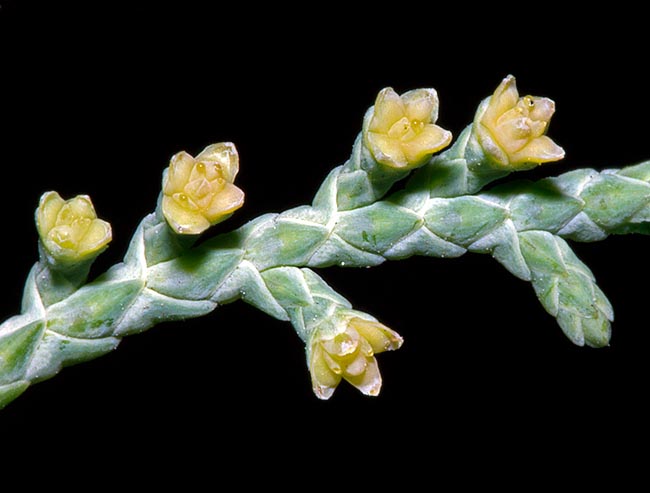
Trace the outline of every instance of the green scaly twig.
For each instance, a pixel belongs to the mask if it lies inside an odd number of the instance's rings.
[[[213,224],[225,220],[243,204],[243,193],[234,184],[239,162],[235,147],[228,143],[211,145],[195,158],[186,153],[176,154],[163,176],[163,189],[156,211],[144,218],[134,235],[124,260],[94,281],[86,283],[90,265],[111,239],[110,225],[97,218],[89,198],[82,196],[66,201],[52,191],[43,196],[37,212],[40,258],[27,279],[21,313],[0,325],[0,409],[34,383],[54,376],[62,367],[96,358],[116,348],[122,337],[148,329],[159,322],[200,316],[239,298],[278,319],[289,321],[305,344],[314,390],[320,398],[329,398],[342,378],[369,395],[376,395],[382,385],[375,354],[400,347],[401,337],[369,314],[358,311],[311,269],[333,266],[367,267],[416,255],[456,258],[466,252],[489,253],[517,277],[530,282],[541,302],[574,344],[598,347],[608,345],[613,310],[587,266],[578,259],[565,240],[598,242],[611,234],[648,233],[650,226],[650,161],[618,170],[579,170],[536,182],[514,181],[483,191],[492,180],[563,157],[563,150],[544,134],[555,108],[551,99],[518,96],[514,79],[508,76],[491,96],[482,101],[474,120],[447,151],[433,155],[451,142],[451,134],[436,125],[438,99],[434,89],[415,90],[399,96],[389,88],[382,91],[364,119],[363,129],[347,162],[331,171],[310,205],[259,217],[238,229],[193,246],[200,234]],[[416,169],[404,188],[387,196],[394,184]]]

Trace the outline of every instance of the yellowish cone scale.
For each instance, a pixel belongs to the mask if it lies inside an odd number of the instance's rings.
[[[86,195],[80,195],[66,201],[56,192],[52,191],[46,193],[41,197],[36,215],[37,228],[42,244],[55,260],[74,263],[95,256],[108,245],[112,238],[111,226],[108,222],[98,219],[90,198]]]
[[[451,142],[452,136],[450,132],[436,125],[439,103],[435,89],[421,89],[410,91],[400,96],[390,87],[382,90],[378,95],[372,112],[365,119],[363,132],[365,143],[376,161],[391,168],[402,169],[409,169],[422,165],[434,153],[445,147]]]
[[[173,156],[163,182],[162,210],[165,218],[172,229],[178,234],[200,234],[211,226],[223,221],[244,204],[244,192],[233,184],[239,169],[239,157],[234,144],[227,142],[209,145],[195,158],[183,151]]]
[[[532,163],[538,164],[560,160],[564,157],[564,150],[551,139],[545,135],[551,118],[555,110],[555,103],[547,98],[529,96],[519,97],[514,76],[507,76],[497,88],[492,96],[480,107],[475,119],[473,129],[482,148],[494,161],[503,166],[518,169],[529,167],[525,165]]]
[[[346,380],[366,395],[377,396],[380,390],[382,381],[375,355],[384,351],[398,349],[402,344],[403,340],[401,336],[381,323],[354,316],[343,320],[337,327],[335,333],[323,333],[317,332],[311,342],[309,366],[311,374],[313,390],[320,399],[329,399],[342,378]]]

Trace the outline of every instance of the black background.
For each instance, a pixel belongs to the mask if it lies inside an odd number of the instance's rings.
[[[381,88],[391,86],[400,92],[419,87],[436,87],[441,101],[439,124],[457,135],[472,117],[476,105],[509,73],[516,75],[520,92],[551,97],[558,106],[549,134],[566,149],[567,159],[527,174],[536,178],[586,166],[603,169],[650,159],[647,79],[643,74],[649,47],[632,13],[592,12],[572,23],[551,8],[439,12],[434,4],[370,7],[372,14],[365,18],[333,3],[293,7],[278,4],[202,7],[110,2],[0,2],[0,119],[2,291],[1,318],[17,314],[24,280],[37,255],[33,213],[41,193],[55,189],[65,197],[89,193],[100,216],[113,223],[113,246],[97,261],[95,274],[118,262],[140,218],[153,209],[160,185],[160,175],[171,155],[182,149],[194,154],[213,141],[235,141],[242,159],[238,185],[246,191],[247,203],[233,218],[215,228],[214,234],[235,228],[258,215],[307,203],[330,169],[347,159],[365,111]],[[309,459],[328,449],[328,458],[315,459],[322,471],[354,462],[360,456],[376,456],[381,474],[394,475],[389,463],[419,445],[443,477],[448,464],[474,468],[497,456],[504,460],[490,475],[516,464],[520,471],[533,451],[547,446],[563,457],[543,459],[542,469],[588,456],[581,470],[595,470],[618,448],[600,448],[605,439],[641,441],[648,424],[647,288],[649,239],[629,236],[608,238],[605,242],[574,245],[577,253],[591,268],[617,311],[610,348],[575,348],[539,304],[530,286],[510,275],[490,257],[470,254],[455,260],[415,258],[367,269],[326,269],[319,273],[360,310],[368,311],[406,337],[402,350],[378,356],[385,383],[379,398],[367,398],[342,383],[330,401],[320,402],[312,395],[302,344],[289,326],[238,302],[195,320],[160,325],[143,334],[126,338],[115,352],[94,361],[65,369],[52,380],[37,384],[0,413],[0,436],[9,444],[42,442],[93,454],[109,444],[127,448],[130,458],[152,455],[180,439],[171,456],[187,454],[193,439],[213,450],[226,451],[229,461],[253,465],[276,453],[280,445]]]

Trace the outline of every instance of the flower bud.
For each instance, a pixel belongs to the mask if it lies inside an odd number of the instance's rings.
[[[111,226],[108,222],[98,219],[90,198],[86,195],[80,195],[67,201],[61,198],[57,192],[52,191],[46,193],[41,197],[36,216],[37,228],[42,245],[55,261],[66,263],[76,263],[95,257],[104,250],[112,238]]]
[[[434,153],[447,146],[451,140],[451,133],[434,124],[438,115],[438,98],[435,89],[419,89],[407,92],[400,97],[391,87],[381,90],[373,107],[364,119],[364,141],[376,161],[391,168],[402,169],[409,169],[422,165]]]
[[[309,363],[314,393],[321,399],[329,399],[342,378],[346,380],[366,395],[377,396],[380,390],[382,381],[375,355],[384,351],[398,349],[403,341],[401,336],[381,323],[356,316],[345,316],[336,323],[333,330],[317,330],[311,341]]]
[[[239,169],[239,160],[237,151],[233,143],[219,143],[208,146],[195,158],[183,151],[173,156],[163,180],[163,189],[162,208],[163,214],[171,228],[178,234],[200,234],[211,226],[223,221],[243,205],[244,193],[233,184]]]
[[[558,160],[564,158],[564,150],[545,135],[555,108],[554,102],[547,98],[529,96],[519,97],[514,76],[508,76],[499,85],[492,96],[486,99],[478,109],[473,126],[473,130],[483,151],[498,165],[514,169],[527,169],[539,164]]]

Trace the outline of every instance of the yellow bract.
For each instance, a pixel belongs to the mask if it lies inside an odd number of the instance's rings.
[[[395,332],[379,322],[353,316],[343,320],[338,326],[334,334],[326,334],[316,333],[311,343],[309,364],[314,392],[320,399],[329,399],[342,378],[346,380],[365,394],[374,396],[379,393],[382,381],[375,355],[384,351],[398,349],[404,340]]]
[[[420,89],[407,92],[400,97],[391,87],[382,90],[377,97],[374,107],[364,121],[364,137],[366,145],[377,162],[393,168],[408,169],[424,164],[428,157],[449,144],[452,137],[451,133],[434,124],[438,115],[438,98],[435,89]]]
[[[80,195],[66,201],[56,192],[52,191],[46,193],[41,197],[36,216],[37,228],[42,244],[55,260],[67,262],[77,262],[97,255],[113,239],[110,224],[97,218],[91,199],[86,195]]]
[[[209,145],[195,158],[183,151],[172,157],[168,171],[164,176],[162,206],[163,214],[172,229],[180,234],[200,234],[211,226],[224,220],[243,205],[245,193],[233,184],[239,169],[239,157],[234,144],[228,142]]]
[[[483,150],[498,164],[516,169],[530,167],[525,165],[532,163],[539,164],[558,160],[564,158],[564,150],[548,137],[544,135],[555,109],[555,103],[547,98],[529,96],[519,97],[514,76],[508,76],[501,83],[492,96],[485,101],[478,110],[474,123],[474,131]]]

